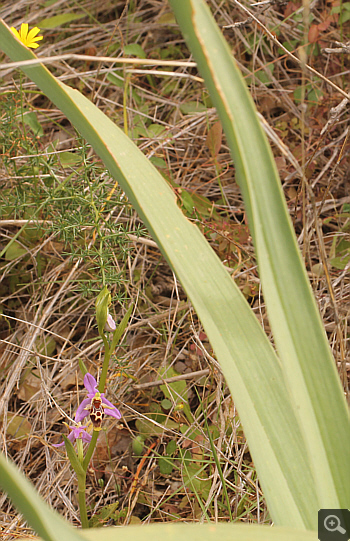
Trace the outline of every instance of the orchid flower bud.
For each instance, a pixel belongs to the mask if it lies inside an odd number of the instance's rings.
[[[111,303],[111,296],[106,286],[101,290],[101,291],[97,297],[95,302],[96,310],[96,317],[100,336],[103,336],[105,325],[107,321],[108,313],[109,313],[108,308]]]
[[[116,329],[116,324],[114,320],[110,314],[108,312],[107,319],[107,320],[105,324],[104,329],[107,332],[114,332]]]

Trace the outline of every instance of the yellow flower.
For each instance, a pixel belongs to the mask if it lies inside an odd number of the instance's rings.
[[[40,46],[35,42],[42,40],[44,36],[36,36],[40,32],[39,28],[35,27],[28,31],[28,23],[22,23],[21,28],[19,32],[13,27],[11,27],[11,30],[18,39],[27,47],[35,49]]]

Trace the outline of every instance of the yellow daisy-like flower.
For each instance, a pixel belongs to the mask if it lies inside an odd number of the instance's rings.
[[[36,36],[40,31],[40,29],[36,27],[32,28],[29,32],[28,23],[22,23],[21,28],[19,32],[13,27],[11,27],[11,30],[20,41],[27,47],[35,49],[39,47],[39,44],[35,42],[42,40],[44,36]]]

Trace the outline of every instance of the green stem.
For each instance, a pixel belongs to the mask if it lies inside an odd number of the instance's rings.
[[[93,453],[96,445],[99,432],[94,430],[93,433],[92,438],[91,440],[84,459],[83,466],[84,471],[86,472],[90,462]]]
[[[87,514],[86,506],[85,489],[85,478],[84,480],[84,485],[83,489],[79,488],[78,494],[79,500],[79,505],[81,524],[83,529],[85,529],[89,528],[89,524]]]
[[[105,353],[99,384],[98,388],[101,393],[104,392],[107,376],[110,357],[112,352],[111,351],[106,337],[103,333],[102,335],[102,339],[104,343],[105,349]]]
[[[79,460],[82,465],[83,463],[84,458],[83,451],[83,446],[82,439],[78,438],[76,441],[77,447],[77,455]]]
[[[107,376],[108,368],[111,352],[106,336],[102,333],[102,339],[104,343],[105,349],[105,353],[101,375],[99,383],[99,392],[103,393]],[[96,445],[99,432],[94,430],[92,437],[83,462],[83,468],[85,472],[86,472]]]

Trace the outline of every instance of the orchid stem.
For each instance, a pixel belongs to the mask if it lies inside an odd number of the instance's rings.
[[[108,367],[111,353],[107,338],[104,334],[101,335],[102,339],[104,343],[105,349],[105,353],[101,375],[99,383],[99,393],[104,391],[105,384],[107,377]],[[99,432],[94,429],[92,437],[83,462],[83,468],[85,472],[86,472],[90,462],[93,453],[95,448]]]
[[[103,334],[101,335],[105,348],[105,353],[102,370],[99,382],[99,386],[98,386],[100,393],[104,392],[107,376],[109,363],[111,355],[111,351],[106,336]]]
[[[83,529],[85,529],[89,528],[89,524],[87,515],[86,504],[86,500],[85,481],[84,484],[84,488],[83,490],[79,489],[78,493],[79,505],[81,524]]]
[[[84,459],[83,466],[84,471],[86,472],[90,462],[93,453],[95,448],[98,436],[98,431],[93,430],[93,434],[91,440]]]
[[[86,477],[86,472],[95,449],[99,433],[97,430],[94,430],[92,436],[89,446],[82,464],[84,472],[84,478],[78,479],[78,485],[79,505],[82,528],[89,528],[86,507],[85,489]],[[99,392],[103,393],[107,377],[109,362],[111,355],[111,350],[106,336],[102,332],[101,336],[105,347],[105,352],[102,370],[99,385]]]

